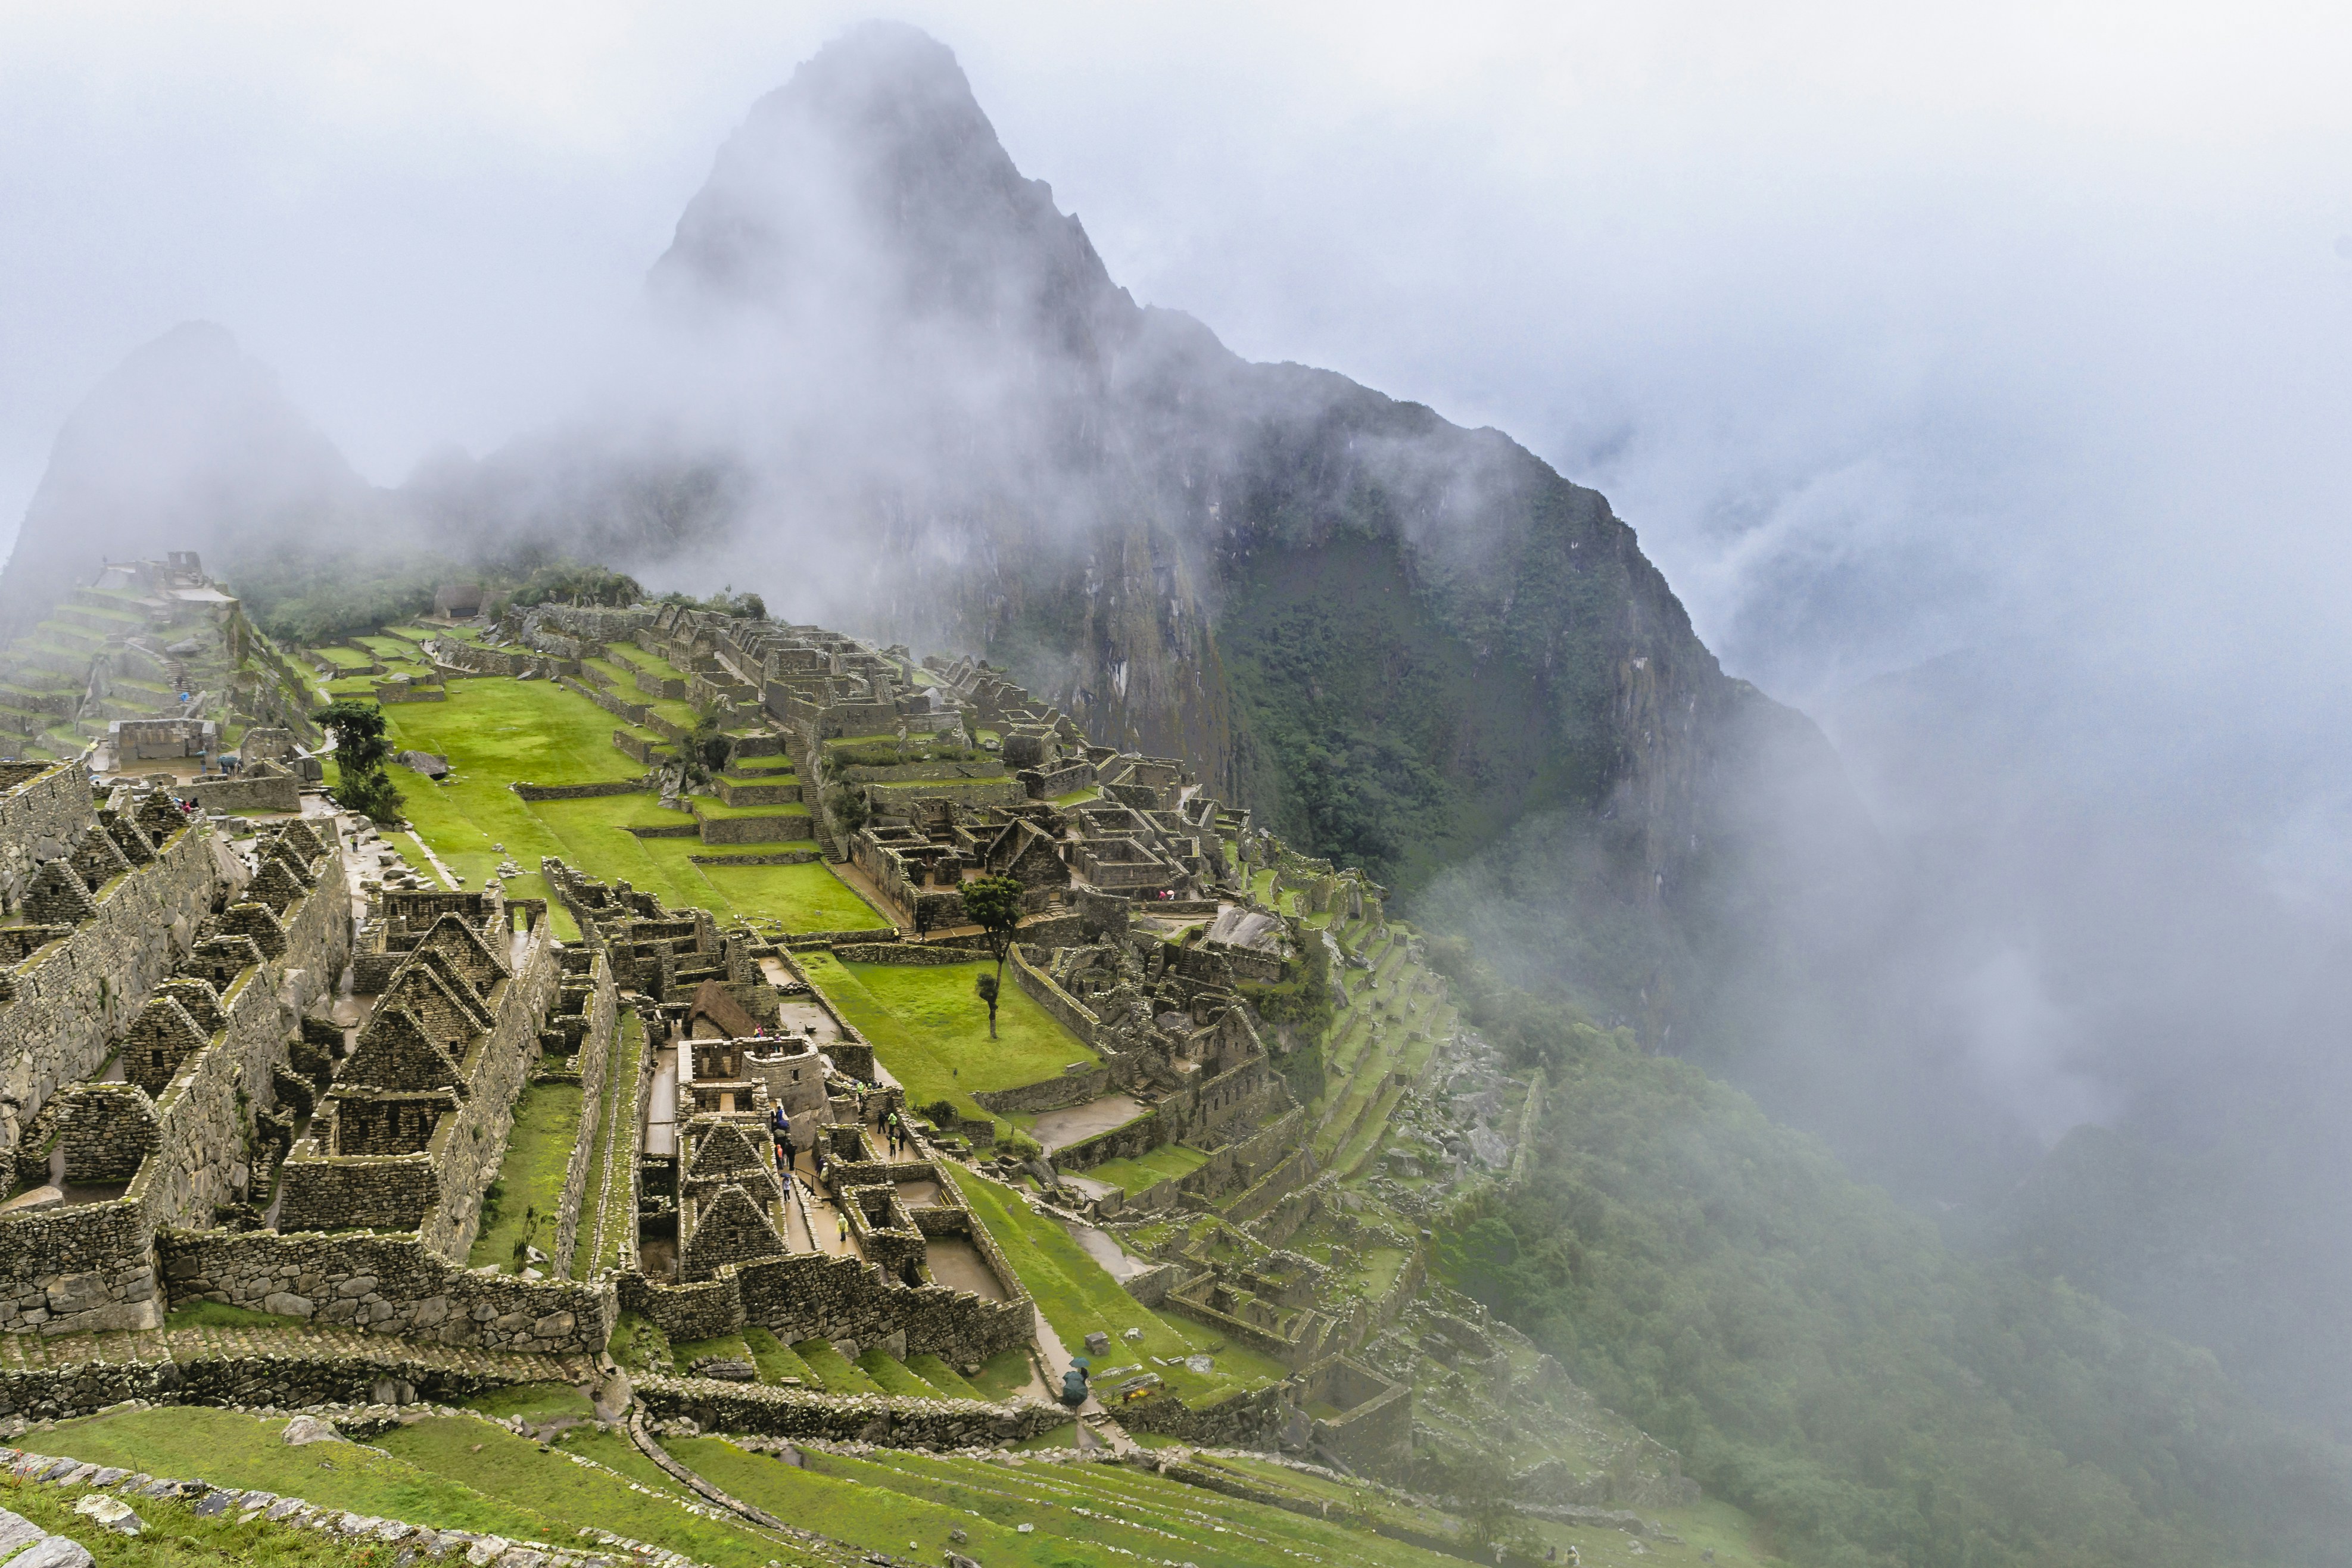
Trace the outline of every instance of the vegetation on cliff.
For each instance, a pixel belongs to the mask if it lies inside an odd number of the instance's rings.
[[[1955,1256],[1928,1223],[1850,1179],[1824,1146],[1774,1124],[1746,1097],[1683,1062],[1643,1053],[1624,1030],[1601,1031],[1558,1005],[1493,982],[1456,950],[1434,956],[1455,974],[1466,1015],[1551,1077],[1547,1134],[1524,1182],[1473,1198],[1440,1233],[1443,1264],[1458,1286],[1532,1335],[1601,1399],[1681,1452],[1688,1473],[1764,1523],[1777,1554],[1805,1563],[1864,1564],[2193,1563],[2217,1560],[2335,1563],[2352,1523],[2352,1456],[2260,1411],[2228,1382],[2210,1355],[2163,1338],[2063,1283]]]

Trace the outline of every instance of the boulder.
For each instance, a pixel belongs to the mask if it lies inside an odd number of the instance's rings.
[[[320,1442],[341,1442],[347,1440],[331,1424],[303,1413],[291,1418],[281,1434],[281,1441],[289,1446],[301,1446]]]
[[[41,1185],[29,1189],[0,1204],[0,1214],[25,1212],[58,1207],[65,1201],[60,1187],[50,1185]]]
[[[132,1509],[114,1497],[100,1493],[94,1493],[79,1499],[75,1507],[75,1513],[92,1519],[110,1531],[127,1536],[136,1536],[143,1528],[143,1522]]]

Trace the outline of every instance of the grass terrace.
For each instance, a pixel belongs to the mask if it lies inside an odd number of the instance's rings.
[[[240,1524],[236,1513],[200,1515],[192,1500],[136,1500],[135,1508],[145,1528],[137,1539],[118,1535],[73,1510],[85,1492],[79,1489],[37,1485],[10,1476],[0,1479],[0,1505],[48,1532],[79,1542],[100,1568],[212,1568],[232,1563],[246,1568],[381,1568],[383,1550],[376,1543],[359,1544],[320,1531],[257,1520]]]
[[[487,1191],[482,1224],[467,1262],[470,1268],[492,1267],[506,1272],[519,1272],[524,1265],[524,1248],[533,1243],[551,1252],[556,1238],[556,1217],[568,1160],[581,1135],[582,1090],[580,1084],[559,1082],[527,1082],[517,1101],[513,1124],[499,1174]]]
[[[1100,1059],[1007,978],[1000,995],[997,1040],[988,1037],[986,1007],[973,991],[979,975],[994,971],[991,963],[919,967],[842,963],[828,953],[799,956],[809,979],[875,1047],[883,1065],[906,1089],[911,1103],[920,1105],[945,1096],[974,1117],[989,1114],[969,1097],[975,1091],[1001,1090],[1057,1077],[1070,1065],[1094,1066]]]
[[[598,1271],[617,1270],[622,1264],[625,1241],[635,1225],[631,1167],[635,1151],[635,1092],[643,1050],[643,1026],[634,1009],[623,1009],[608,1066],[590,1165],[583,1190],[582,1219],[572,1277],[585,1279]]]
[[[1131,1360],[1160,1374],[1171,1390],[1195,1406],[1282,1380],[1289,1369],[1255,1350],[1231,1343],[1210,1329],[1154,1312],[1139,1303],[1055,1220],[1036,1213],[1012,1189],[951,1163],[944,1165],[967,1203],[1002,1249],[1066,1348],[1080,1346],[1087,1332],[1106,1332],[1115,1343],[1110,1360],[1121,1365]],[[1206,1375],[1190,1371],[1177,1358],[1205,1353],[1213,1356],[1213,1370]],[[1130,1328],[1142,1330],[1142,1339],[1130,1343],[1122,1336]]]
[[[447,755],[454,779],[440,785],[395,767],[392,771],[415,831],[468,886],[477,886],[509,856],[527,872],[506,884],[513,897],[549,897],[535,868],[541,856],[559,856],[588,876],[605,881],[625,879],[675,907],[703,906],[725,922],[741,918],[793,930],[880,929],[889,923],[823,864],[698,866],[692,857],[706,851],[695,838],[641,839],[623,830],[631,827],[693,827],[693,814],[664,810],[651,792],[528,803],[508,787],[516,780],[552,785],[634,780],[645,770],[611,744],[612,717],[592,701],[551,683],[484,679],[453,684],[444,703],[390,706],[385,709],[394,746]],[[578,935],[558,906],[557,934],[568,941]]]
[[[1131,1196],[1144,1191],[1165,1180],[1176,1180],[1191,1174],[1207,1160],[1206,1155],[1181,1145],[1164,1145],[1135,1158],[1108,1161],[1080,1173],[1085,1178],[1114,1184]]]

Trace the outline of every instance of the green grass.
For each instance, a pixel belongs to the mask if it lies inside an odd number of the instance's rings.
[[[856,1362],[856,1367],[887,1394],[926,1398],[940,1396],[941,1392],[907,1366],[877,1347],[866,1349]]]
[[[745,1328],[742,1337],[762,1383],[772,1385],[783,1385],[788,1380],[797,1380],[802,1385],[814,1388],[821,1385],[821,1382],[798,1355],[766,1329],[756,1325]]]
[[[764,805],[731,805],[715,797],[695,796],[690,798],[692,810],[697,817],[704,820],[727,821],[758,818],[786,817],[807,818],[810,813],[805,803],[795,802]]]
[[[1165,1145],[1133,1158],[1108,1161],[1078,1174],[1086,1178],[1112,1183],[1129,1195],[1142,1192],[1166,1179],[1181,1179],[1206,1162],[1206,1155],[1181,1145]]]
[[[513,1125],[499,1170],[487,1194],[482,1224],[468,1257],[468,1268],[494,1266],[509,1273],[520,1270],[524,1245],[536,1241],[543,1251],[551,1251],[556,1239],[556,1219],[568,1161],[582,1134],[582,1089],[577,1083],[536,1082],[526,1084],[517,1101]]]
[[[824,1340],[812,1339],[796,1343],[791,1347],[825,1393],[840,1395],[871,1395],[884,1392],[883,1388],[857,1366],[850,1362]]]
[[[628,1175],[637,1144],[633,1122],[643,1044],[643,1026],[634,1009],[623,1010],[605,1079],[595,1145],[583,1190],[583,1216],[572,1276],[583,1279],[619,1268],[624,1243],[635,1221]],[[613,1192],[605,1192],[606,1169],[614,1171]]]
[[[718,1357],[749,1362],[753,1360],[743,1334],[730,1333],[700,1340],[672,1343],[672,1360],[675,1372],[681,1376],[695,1375],[691,1369],[694,1362],[705,1357]]]
[[[1213,1354],[1215,1371],[1202,1375],[1180,1365],[1143,1364],[1161,1374],[1171,1390],[1194,1404],[1286,1377],[1289,1370],[1269,1356],[1221,1341],[1211,1330],[1161,1315],[1139,1303],[1056,1222],[1034,1213],[1008,1188],[950,1163],[941,1162],[967,1202],[1007,1257],[1066,1350],[1081,1346],[1087,1332],[1105,1332],[1115,1341],[1114,1359],[1121,1364],[1147,1354],[1171,1359],[1202,1352]],[[1121,1336],[1128,1328],[1141,1328],[1144,1338],[1130,1346]]]
[[[934,1354],[923,1354],[908,1357],[905,1364],[908,1370],[941,1394],[950,1397],[979,1399],[997,1397],[977,1388],[940,1357]]]
[[[1053,804],[1058,807],[1066,808],[1087,802],[1100,798],[1099,786],[1087,786],[1054,798]]]
[[[349,1443],[288,1448],[278,1437],[285,1423],[218,1409],[183,1406],[152,1408],[60,1423],[41,1440],[47,1448],[87,1461],[301,1497],[319,1504],[443,1528],[493,1531],[520,1540],[555,1539],[554,1522],[516,1503],[420,1469],[403,1458]],[[467,1423],[485,1434],[509,1436],[479,1423]]]
[[[1021,1348],[997,1352],[982,1364],[978,1372],[965,1375],[970,1385],[985,1399],[1002,1401],[1029,1387],[1036,1375],[1028,1352]]]
[[[700,1499],[642,1453],[625,1434],[618,1430],[600,1431],[591,1423],[571,1427],[555,1436],[551,1446],[562,1452],[578,1454],[620,1472],[655,1493],[696,1501]]]
[[[1451,1568],[1454,1560],[1348,1528],[1345,1523],[1236,1500],[1118,1465],[1033,1463],[1015,1469],[957,1456],[936,1456],[900,1450],[879,1450],[858,1456],[825,1453],[808,1456],[811,1500],[824,1495],[871,1535],[854,1537],[862,1544],[883,1545],[882,1521],[866,1524],[862,1499],[847,1488],[896,1494],[915,1529],[897,1539],[919,1541],[936,1509],[949,1517],[960,1516],[977,1552],[982,1541],[999,1552],[1045,1552],[1050,1563],[1184,1561],[1204,1568],[1265,1568],[1283,1563],[1366,1563],[1377,1568]],[[1075,1432],[1066,1424],[1016,1448],[1068,1447]],[[824,1481],[842,1490],[828,1493],[815,1490]],[[1036,1532],[1024,1538],[1016,1531],[1025,1523]]]
[[[651,793],[526,803],[507,787],[518,779],[553,786],[640,778],[643,768],[611,745],[612,717],[586,698],[549,683],[486,679],[457,684],[446,704],[396,705],[386,709],[394,745],[448,755],[457,781],[437,786],[398,768],[393,774],[405,798],[404,811],[436,853],[473,887],[508,856],[535,876],[541,856],[558,856],[587,876],[608,882],[625,879],[673,907],[704,906],[725,923],[740,918],[796,930],[875,929],[888,923],[822,864],[700,867],[689,858],[704,850],[697,839],[640,840],[620,830],[627,825],[692,825],[690,814],[664,811]],[[538,896],[541,883],[511,883],[519,896]]]
[[[883,1063],[919,1105],[947,1096],[973,1117],[988,1114],[970,1096],[973,1091],[1001,1090],[1060,1076],[1066,1064],[1096,1064],[1098,1057],[1006,978],[999,1002],[998,1040],[989,1040],[986,1009],[973,992],[975,978],[993,965],[970,964],[932,967],[845,964],[822,953],[801,956],[807,977],[875,1046]]]
[[[698,1517],[674,1504],[653,1502],[616,1477],[582,1466],[500,1428],[461,1417],[434,1417],[394,1429],[377,1438],[377,1444],[421,1471],[480,1489],[540,1518],[562,1521],[552,1529],[521,1536],[551,1544],[577,1544],[580,1526],[594,1526],[677,1551],[719,1568],[763,1568],[769,1561],[805,1561],[804,1555],[746,1527],[717,1519]]]
[[[190,1503],[141,1498],[132,1504],[145,1528],[136,1539],[121,1536],[73,1511],[83,1490],[36,1485],[6,1476],[0,1479],[0,1505],[55,1535],[62,1535],[81,1544],[100,1568],[215,1568],[226,1563],[251,1568],[383,1568],[389,1547],[348,1542],[328,1534],[258,1520],[240,1525],[234,1512],[209,1518],[197,1514]]]
[[[745,781],[772,783],[788,781],[794,772],[793,758],[787,755],[780,754],[775,756],[754,758],[737,758],[726,769],[728,776],[741,779]]]
[[[553,1382],[508,1385],[462,1402],[464,1406],[499,1418],[520,1418],[535,1424],[566,1417],[594,1419],[594,1406],[586,1394],[572,1385]]]
[[[166,1317],[167,1329],[213,1328],[216,1329],[310,1327],[309,1320],[256,1311],[207,1301],[195,1301],[172,1310]]]
[[[929,1500],[877,1468],[815,1453],[804,1454],[805,1467],[793,1467],[709,1437],[666,1444],[674,1455],[726,1491],[784,1519],[810,1521],[814,1526],[866,1552],[937,1563],[950,1550],[973,1556],[992,1568],[1109,1568],[1136,1561],[1105,1551],[1092,1542],[1108,1521],[1053,1517],[1061,1511],[1031,1511],[1039,1528],[1035,1534],[1018,1534],[1012,1521],[1001,1523],[976,1514],[961,1499],[950,1504]],[[1203,1562],[1202,1568],[1223,1568],[1223,1564]]]

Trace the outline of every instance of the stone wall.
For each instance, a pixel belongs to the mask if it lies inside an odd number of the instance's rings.
[[[761,843],[812,839],[814,831],[812,817],[804,813],[737,817],[715,817],[699,819],[699,838],[707,844]]]
[[[12,975],[14,997],[0,1005],[0,1155],[12,1153],[24,1127],[59,1084],[92,1075],[110,1053],[113,1039],[190,947],[198,925],[209,911],[215,889],[215,861],[208,832],[183,828],[152,862],[112,878],[97,892],[95,917],[77,924],[69,935],[37,952]]]
[[[1311,1439],[1360,1469],[1388,1470],[1410,1458],[1413,1404],[1411,1390],[1344,1356],[1333,1356],[1299,1374],[1297,1404],[1321,1403],[1340,1409],[1340,1416],[1315,1419]]]
[[[939,1285],[904,1286],[884,1281],[876,1265],[853,1257],[805,1253],[730,1265],[710,1281],[678,1286],[659,1284],[633,1272],[619,1280],[621,1304],[656,1322],[673,1342],[715,1337],[757,1323],[788,1343],[812,1337],[870,1343],[903,1332],[908,1354],[936,1354],[956,1364],[967,1364],[1030,1343],[1034,1332],[1034,1309],[1013,1271],[982,1226],[973,1223],[967,1233],[1011,1297],[1000,1301]],[[939,1222],[930,1210],[916,1210],[927,1231]]]
[[[1094,785],[1097,781],[1097,769],[1083,759],[1065,763],[1052,769],[1025,768],[1015,774],[1032,798],[1050,800]]]
[[[169,1359],[86,1361],[0,1372],[0,1417],[20,1416],[36,1421],[87,1415],[131,1398],[161,1405],[300,1407],[323,1404],[455,1402],[469,1399],[508,1382],[495,1374],[404,1360],[389,1345],[383,1355],[268,1354],[259,1355],[183,1354]]]
[[[659,755],[667,755],[666,748],[657,749],[656,744],[630,729],[614,731],[613,743],[615,747],[639,763],[650,767]]]
[[[18,1214],[0,1221],[0,1278],[13,1281],[14,1291],[0,1306],[0,1331],[69,1332],[158,1326],[163,1308],[154,1282],[152,1236],[161,1222],[212,1224],[215,1206],[233,1197],[246,1154],[250,1109],[274,1103],[277,1071],[289,1062],[288,1037],[296,1018],[333,983],[349,952],[351,923],[339,852],[328,852],[284,915],[278,955],[235,972],[212,1001],[198,1001],[212,1035],[181,1061],[151,1107],[142,1090],[95,1083],[78,1092],[76,1104],[114,1103],[143,1113],[145,1154],[121,1200]],[[200,832],[183,831],[166,852],[212,852]],[[68,1169],[76,1169],[76,1152],[68,1147]],[[110,885],[118,893],[131,876]]]
[[[991,1112],[1003,1116],[1045,1111],[1079,1104],[1102,1097],[1112,1090],[1109,1067],[1098,1065],[1068,1071],[1057,1078],[1044,1080],[1002,1091],[974,1092],[972,1098]]]
[[[300,810],[299,781],[290,772],[273,777],[240,778],[188,783],[180,787],[178,792],[194,800],[207,810],[223,813],[268,812],[297,812]]]
[[[582,1207],[586,1200],[583,1185],[593,1159],[593,1136],[599,1129],[599,1111],[617,1036],[617,989],[606,955],[593,952],[587,1032],[575,1059],[582,1086],[582,1128],[570,1155],[558,1207],[556,1242],[549,1253],[558,1277],[572,1277]]]
[[[991,955],[979,949],[914,943],[836,944],[830,950],[844,962],[921,967],[992,962]]]
[[[583,684],[578,680],[567,676],[559,678],[557,684],[562,687],[588,698],[633,727],[645,727],[650,711],[641,705],[632,704],[596,686]]]
[[[1015,983],[1037,1004],[1080,1040],[1091,1046],[1096,1045],[1100,1020],[1097,1014],[1055,982],[1046,972],[1034,965],[1016,945],[1008,963]]]
[[[96,821],[87,770],[79,760],[53,765],[0,764],[0,781],[7,785],[0,793],[0,915],[16,914],[38,862],[68,854],[76,840]]]
[[[281,1168],[278,1223],[293,1231],[353,1227],[398,1232],[418,1226],[440,1205],[441,1186],[431,1153],[376,1155],[321,1155],[318,1124],[314,1121],[311,1136],[299,1142]]]
[[[149,1228],[136,1202],[127,1198],[11,1215],[0,1238],[0,1332],[56,1333],[157,1328],[163,1324],[163,1307],[156,1283]]]
[[[415,1236],[163,1230],[156,1239],[165,1282],[173,1304],[200,1300],[483,1350],[593,1354],[604,1349],[617,1312],[612,1285],[476,1273],[437,1257]]]
[[[1209,1150],[1206,1162],[1180,1179],[1179,1191],[1210,1202],[1255,1184],[1265,1173],[1304,1145],[1304,1108],[1294,1108],[1242,1140]]]
[[[633,780],[620,780],[562,786],[547,786],[518,781],[509,785],[509,789],[524,801],[534,801],[595,798],[648,792],[654,787],[650,777]]]
[[[426,1243],[446,1259],[463,1260],[479,1226],[482,1195],[501,1162],[511,1128],[514,1103],[540,1054],[538,1037],[541,1023],[557,998],[562,976],[550,923],[543,921],[530,936],[523,964],[499,988],[493,1003],[495,1023],[475,1045],[479,1065],[467,1061],[470,1091],[462,1107],[444,1124],[448,1144],[441,1150],[439,1202],[424,1232]]]
[[[690,1418],[705,1430],[800,1439],[876,1440],[896,1445],[949,1448],[1016,1443],[1069,1422],[1068,1411],[1032,1397],[994,1404],[971,1400],[899,1396],[841,1396],[711,1380],[647,1376],[632,1380],[632,1388],[652,1419]]]
[[[492,990],[492,1025],[471,1043],[462,1065],[468,1091],[457,1109],[442,1115],[422,1154],[326,1154],[333,1145],[315,1119],[311,1134],[296,1144],[281,1169],[280,1226],[289,1230],[362,1228],[419,1233],[434,1250],[452,1260],[464,1257],[478,1227],[483,1192],[503,1156],[516,1097],[540,1056],[539,1032],[560,991],[562,973],[549,923],[541,920],[530,935],[520,968]]]
[[[1271,1448],[1282,1423],[1287,1385],[1277,1384],[1254,1392],[1238,1394],[1214,1404],[1195,1407],[1169,1393],[1117,1407],[1112,1414],[1124,1428],[1172,1437],[1198,1446]]]
[[[1170,1141],[1166,1124],[1157,1108],[1137,1116],[1127,1123],[1055,1151],[1052,1161],[1058,1170],[1083,1171],[1110,1160],[1136,1157]]]

